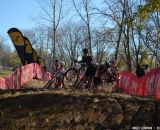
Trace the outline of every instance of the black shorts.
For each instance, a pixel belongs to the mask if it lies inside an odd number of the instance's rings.
[[[88,67],[86,71],[85,76],[89,78],[93,78],[95,75],[96,71],[96,67],[92,66],[94,67]]]
[[[99,85],[101,82],[101,78],[99,77],[94,77],[93,81],[95,85]]]

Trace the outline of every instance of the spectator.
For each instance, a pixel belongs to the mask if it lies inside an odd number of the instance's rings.
[[[136,69],[136,74],[138,78],[143,77],[141,76],[145,75],[145,72],[143,68],[139,65],[138,65]]]
[[[145,72],[145,74],[149,72],[149,65],[147,64],[146,64],[142,65],[142,66]]]

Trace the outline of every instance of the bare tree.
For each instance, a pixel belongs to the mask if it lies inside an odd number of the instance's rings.
[[[92,34],[92,36],[96,36],[94,37],[93,38],[93,43],[94,47],[92,47],[94,51],[95,49],[95,58],[96,62],[101,63],[107,60],[108,60],[111,55],[111,52],[115,45],[115,41],[113,41],[113,34],[112,36],[113,30],[109,28],[105,28],[102,30],[96,30],[96,28]]]
[[[48,22],[48,25],[40,23],[41,22],[38,22],[39,24],[44,26],[48,28],[47,29],[51,30],[50,31],[50,35],[48,36],[51,36],[52,40],[52,49],[51,49],[53,60],[54,61],[56,57],[56,32],[59,24],[63,17],[64,19],[64,16],[62,16],[62,10],[63,4],[63,0],[58,1],[56,0],[47,0],[41,1],[43,0],[37,0],[42,9],[42,10],[44,14],[43,18],[41,14],[40,19],[42,20],[46,20],[44,21]],[[51,28],[50,26],[51,24]]]
[[[159,14],[160,16],[159,12],[157,12],[149,14],[149,17],[148,18],[144,23],[142,32],[140,34],[142,40],[145,45],[151,53],[156,58],[156,62],[158,62],[155,64],[160,64],[160,56],[159,52],[160,48],[160,37],[159,32],[160,32],[159,28],[160,24],[160,18]]]
[[[9,56],[10,50],[9,46],[5,43],[4,39],[1,35],[0,38],[0,56],[1,54],[0,58],[0,62],[1,64],[4,68],[5,69],[9,62]]]
[[[73,61],[79,57],[81,53],[81,51],[83,47],[83,43],[85,40],[85,36],[83,32],[84,32],[83,26],[82,26],[79,24],[74,23],[74,24],[70,22],[70,23],[63,25],[64,26],[60,28],[57,33],[58,35],[58,40],[57,40],[59,47],[58,45],[59,51],[58,49],[60,59],[61,59],[65,61],[66,61],[67,66],[71,66]]]
[[[130,9],[129,5],[128,0],[118,0],[112,1],[104,0],[104,5],[106,5],[106,7],[102,9],[95,7],[95,8],[98,12],[100,14],[106,18],[107,20],[111,20],[113,28],[117,29],[116,36],[117,36],[116,39],[117,43],[115,49],[115,58],[117,61],[119,49],[120,44],[123,44],[124,48],[124,50],[126,57],[126,63],[128,67],[128,70],[131,70],[131,64],[130,47],[130,24],[129,26],[130,15],[131,15],[129,11],[130,11]]]
[[[76,11],[82,20],[83,20],[87,27],[88,37],[88,44],[89,52],[92,56],[92,49],[91,44],[92,46],[91,30],[91,24],[90,26],[91,22],[91,15],[89,11],[89,8],[90,0],[80,0],[84,10],[84,12],[81,12],[77,5],[76,6],[75,0],[72,0],[74,7],[76,10]]]
[[[112,1],[108,0],[107,2],[107,0],[103,0],[105,7],[106,8],[100,8],[95,6],[94,9],[95,10],[97,11],[97,14],[99,14],[105,17],[106,21],[112,21],[112,26],[116,26],[117,30],[118,30],[116,39],[117,45],[116,43],[115,56],[115,60],[117,60],[118,56],[119,48],[121,41],[121,39],[123,31],[125,19],[126,7],[125,1],[127,0],[118,0]]]
[[[49,35],[50,31],[48,30],[46,30],[46,28],[40,26],[36,28],[35,28],[32,30],[24,30],[23,33],[30,41],[33,48],[37,48],[36,49],[38,56],[39,56],[44,59],[45,63],[48,69],[49,67],[50,69],[51,62],[48,61],[51,61],[51,57],[49,56],[51,51],[49,51],[49,48],[51,48],[51,41]]]

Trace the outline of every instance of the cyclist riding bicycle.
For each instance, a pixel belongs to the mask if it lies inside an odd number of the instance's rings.
[[[102,81],[102,75],[105,76],[105,79],[107,75],[110,75],[109,66],[108,62],[104,63],[106,64],[102,64],[97,67],[96,73],[94,79],[94,83],[96,86],[96,88],[98,84],[99,85]]]
[[[112,85],[115,80],[117,83],[119,75],[118,69],[114,60],[110,60],[109,62],[107,61],[106,60],[105,64],[102,64],[98,66],[94,79],[94,84],[96,88],[98,84],[99,85],[104,82],[108,83],[112,83]]]

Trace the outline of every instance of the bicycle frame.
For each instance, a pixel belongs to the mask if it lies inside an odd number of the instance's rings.
[[[43,88],[45,89],[49,89],[50,86],[55,82],[56,82],[57,79],[56,78],[61,76],[64,75],[60,70],[57,74],[53,75],[53,77],[45,84]]]
[[[76,63],[81,64],[80,65],[82,66],[78,69],[77,69],[78,71],[78,76],[80,80],[82,80],[85,74],[81,74],[84,73],[85,73],[86,69],[86,64],[84,63],[79,62],[76,62],[75,64],[74,62],[74,67],[75,69],[76,67],[75,68],[76,65]]]

